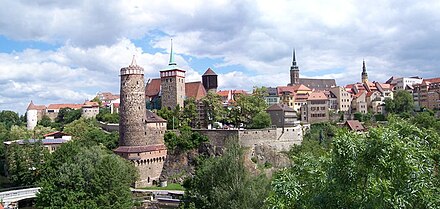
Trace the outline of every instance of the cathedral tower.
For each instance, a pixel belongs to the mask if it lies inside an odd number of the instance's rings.
[[[174,109],[178,104],[182,108],[184,107],[185,93],[185,70],[179,68],[175,62],[174,59],[172,40],[171,41],[171,45],[170,58],[169,62],[168,67],[160,72],[161,82],[161,87],[162,97],[161,95],[162,108],[167,108]]]
[[[293,56],[292,65],[290,69],[290,83],[289,85],[291,86],[299,84],[299,67],[297,65],[296,61],[296,57],[295,50],[293,50]]]
[[[367,83],[368,81],[368,73],[367,75],[365,60],[363,62],[363,66],[361,76],[361,82],[363,83]]]
[[[139,171],[139,178],[134,184],[135,188],[150,186],[159,181],[165,159],[166,159],[167,151],[163,141],[164,133],[166,129],[166,121],[153,113],[146,110],[144,78],[144,69],[136,64],[135,57],[128,67],[122,68],[120,72],[121,82],[120,90],[119,131],[120,136],[119,147],[113,151],[124,158],[131,161]]]

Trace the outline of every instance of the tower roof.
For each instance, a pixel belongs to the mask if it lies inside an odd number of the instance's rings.
[[[296,52],[294,48],[293,51],[293,57],[292,55],[293,59],[292,62],[292,66],[296,66],[297,65],[296,60]]]
[[[135,60],[135,55],[133,55],[132,61],[130,65],[131,66],[137,66],[136,59]]]
[[[173,43],[171,38],[171,45],[170,54],[169,65],[176,65],[174,58],[173,47]]]
[[[363,60],[363,71],[361,72],[366,73],[366,67],[365,60]]]
[[[203,75],[203,76],[214,75],[218,75],[210,68],[208,68]]]

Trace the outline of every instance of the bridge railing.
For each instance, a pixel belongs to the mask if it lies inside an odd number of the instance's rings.
[[[5,200],[12,199],[18,199],[21,197],[26,196],[35,196],[38,191],[39,191],[40,187],[34,187],[36,188],[31,188],[14,190],[10,191],[0,192],[0,200],[7,201]]]

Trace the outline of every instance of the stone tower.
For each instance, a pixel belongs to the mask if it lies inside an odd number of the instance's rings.
[[[363,66],[361,76],[361,82],[363,83],[367,83],[368,81],[368,73],[367,75],[365,60],[363,62]]]
[[[170,58],[169,63],[166,69],[160,71],[161,83],[161,87],[162,97],[161,95],[162,108],[167,108],[174,109],[178,104],[182,108],[184,107],[185,93],[185,70],[179,68],[175,62],[174,59],[172,40],[171,41],[171,45]]]
[[[217,74],[210,68],[208,68],[204,74],[202,76],[202,82],[205,89],[209,92],[211,92],[216,93],[217,91],[218,84],[217,79]]]
[[[299,67],[297,65],[296,61],[296,57],[295,50],[293,50],[293,58],[292,65],[290,69],[290,83],[289,85],[291,86],[299,84]]]
[[[131,161],[135,165],[139,172],[139,178],[134,184],[135,188],[150,186],[155,182],[158,182],[163,166],[166,157],[167,151],[163,141],[163,136],[166,129],[166,121],[162,119],[158,116],[151,112],[147,112],[145,98],[144,73],[144,69],[136,64],[134,56],[132,63],[127,67],[121,69],[120,74],[121,79],[119,121],[119,135],[120,133],[119,147],[113,151],[124,158]]]

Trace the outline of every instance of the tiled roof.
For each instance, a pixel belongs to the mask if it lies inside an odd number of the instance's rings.
[[[149,110],[146,111],[147,119],[147,123],[165,122],[166,122],[166,120],[162,118],[153,112]]]
[[[156,78],[151,80],[149,81],[151,82],[147,83],[145,90],[145,95],[149,97],[153,97],[158,95],[160,91],[161,84],[161,80],[160,78]]]
[[[33,104],[33,102],[32,100],[28,106],[27,110],[45,110],[46,108],[46,106],[44,105],[37,105]]]
[[[110,92],[101,92],[103,93],[98,93],[102,98],[102,100],[111,100],[118,99],[120,97],[119,94],[114,94]]]
[[[289,92],[293,94],[295,91],[295,87],[293,86],[278,86],[277,89],[279,95],[283,93],[281,92]]]
[[[60,138],[56,139],[34,139],[22,140],[8,141],[4,142],[4,144],[9,145],[13,143],[18,143],[16,144],[22,145],[26,143],[28,143],[32,144],[38,142],[40,142],[40,140],[43,145],[58,144],[60,144],[65,143],[69,141],[68,139],[63,139]]]
[[[233,95],[237,94],[241,94],[248,95],[248,93],[244,90],[232,90],[232,94],[235,94]]]
[[[82,107],[82,104],[51,104],[46,108],[49,109],[60,109],[64,108],[79,109]]]
[[[311,91],[311,89],[302,84],[297,85],[293,86],[293,90],[296,92],[297,91]]]
[[[309,95],[309,96],[307,100],[328,100],[327,96],[322,92],[318,91],[320,92],[315,92],[317,91],[313,92]]]
[[[221,90],[217,92],[218,95],[223,97],[224,96],[228,96],[230,91],[228,90]]]
[[[268,111],[278,111],[282,110],[288,112],[294,112],[296,111],[292,108],[286,105],[282,104],[274,104],[270,106],[267,110]]]
[[[86,101],[83,105],[82,107],[89,107],[87,108],[95,107],[99,107],[99,103],[97,102]]]
[[[136,146],[121,146],[113,150],[114,152],[119,153],[137,153],[148,152],[153,151],[166,150],[166,146],[163,144],[158,144],[154,145]]]
[[[358,93],[352,96],[355,98],[356,98],[362,95],[362,94],[366,91],[362,90],[358,92]]]
[[[208,68],[204,74],[203,75],[203,76],[212,75],[218,75],[210,68]]]
[[[195,100],[199,100],[204,97],[206,96],[206,91],[202,83],[203,82],[198,81],[196,82],[185,83],[185,93],[187,98],[194,98]]]
[[[331,88],[336,86],[336,82],[335,79],[321,79],[303,78],[299,78],[299,83],[304,85],[309,88],[314,89],[320,90],[327,89]]]
[[[357,120],[347,120],[345,124],[347,125],[350,130],[357,131],[363,131],[365,129],[361,123]]]
[[[436,78],[425,79],[423,80],[431,83],[440,83],[440,77],[438,77]]]

